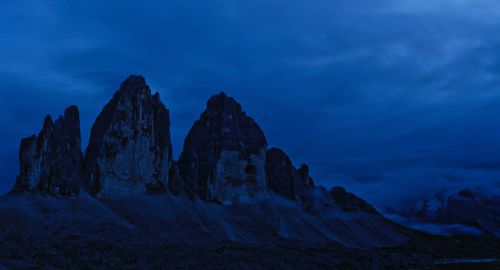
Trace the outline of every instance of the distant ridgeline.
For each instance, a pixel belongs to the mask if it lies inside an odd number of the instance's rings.
[[[233,98],[221,93],[210,98],[204,111],[188,133],[180,159],[176,162],[172,157],[169,111],[162,102],[158,93],[153,95],[143,77],[132,75],[123,82],[120,88],[105,106],[92,127],[89,144],[83,156],[81,149],[81,142],[79,112],[77,106],[71,106],[54,123],[48,115],[39,134],[22,140],[19,154],[20,170],[12,193],[30,192],[70,198],[84,191],[98,198],[148,193],[153,194],[162,194],[169,192],[177,196],[184,194],[192,198],[198,197],[205,201],[229,204],[237,202],[249,202],[273,192],[290,200],[306,201],[314,186],[308,166],[303,163],[298,170],[282,150],[269,147],[263,132],[256,122],[243,111],[241,105]],[[337,199],[345,198],[347,193],[342,189],[334,189],[330,194],[336,194]]]

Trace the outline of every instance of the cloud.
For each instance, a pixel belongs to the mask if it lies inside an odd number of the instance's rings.
[[[415,201],[426,192],[450,186],[493,185],[500,175],[494,164],[498,164],[500,127],[496,117],[500,112],[500,58],[497,53],[500,41],[496,34],[500,25],[487,14],[479,20],[470,19],[481,12],[489,14],[497,9],[492,1],[476,1],[471,14],[461,14],[461,10],[471,5],[471,1],[356,1],[259,1],[250,3],[243,1],[148,1],[121,3],[110,1],[80,1],[64,2],[47,0],[38,2],[20,1],[8,3],[0,11],[0,22],[7,27],[0,35],[2,42],[0,76],[0,127],[4,132],[0,134],[2,163],[0,192],[8,190],[14,181],[17,146],[20,138],[38,132],[44,114],[59,115],[68,104],[79,104],[85,146],[91,125],[102,107],[129,73],[143,74],[154,91],[159,91],[171,113],[174,153],[179,156],[185,134],[202,111],[208,98],[223,89],[242,103],[243,107],[263,128],[271,144],[285,149],[296,164],[309,163],[316,182],[328,186],[342,184],[375,204],[382,206],[403,201]]]
[[[461,224],[449,224],[427,223],[422,223],[410,222],[403,218],[398,215],[392,214],[385,214],[385,216],[394,221],[405,226],[421,231],[436,235],[450,236],[455,235],[464,235],[462,234],[471,235],[480,235],[484,233],[483,231],[477,228],[463,225]]]
[[[463,16],[469,16],[476,13],[487,14],[496,14],[500,13],[500,5],[497,1],[491,0],[442,0],[430,1],[408,0],[391,1],[389,1],[390,10],[394,12],[419,13],[434,13],[442,15],[454,13],[458,13]]]

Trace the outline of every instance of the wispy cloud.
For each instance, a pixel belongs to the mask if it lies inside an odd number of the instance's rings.
[[[488,14],[495,13],[500,13],[500,5],[498,1],[490,0],[438,0],[434,1],[420,0],[402,0],[394,1],[390,0],[390,4],[393,11],[398,11],[412,13],[434,13],[444,15],[456,12],[466,16],[478,13]]]

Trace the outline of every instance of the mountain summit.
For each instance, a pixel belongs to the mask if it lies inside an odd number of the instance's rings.
[[[79,193],[81,182],[81,172],[82,160],[80,127],[79,112],[77,106],[71,106],[65,110],[64,116],[60,116],[54,123],[50,116],[46,116],[43,127],[38,136],[34,135],[22,140],[19,154],[20,172],[13,189],[14,192],[28,191],[61,196],[71,196]]]
[[[172,150],[170,138],[170,125],[169,112],[161,101],[158,93],[152,95],[149,87],[142,76],[132,75],[124,81],[119,89],[101,112],[92,128],[90,139],[85,158],[85,179],[88,190],[92,195],[106,196],[125,195],[144,192],[157,193],[162,193],[166,192],[169,176],[169,171],[172,166]]]
[[[241,106],[236,100],[223,92],[210,98],[206,109],[190,130],[184,144],[184,148],[179,161],[180,172],[184,179],[187,193],[198,196],[204,200],[222,202],[247,201],[266,190],[265,163],[265,154],[267,150],[267,141],[262,130],[253,119],[246,115]]]
[[[191,198],[198,197],[205,201],[229,204],[241,202],[253,202],[274,193],[292,200],[306,199],[314,186],[307,164],[296,169],[287,155],[282,150],[275,148],[268,149],[268,144],[263,131],[255,121],[244,112],[241,105],[233,98],[222,92],[210,98],[204,111],[188,133],[179,161],[173,161],[172,153],[169,112],[162,102],[158,93],[153,95],[143,76],[131,75],[123,83],[103,109],[92,126],[89,143],[83,159],[80,146],[79,112],[75,105],[71,107],[54,123],[49,115],[40,134],[22,140],[20,154],[21,171],[13,190],[17,192],[27,191],[66,196],[79,193],[82,189],[96,197],[113,197],[149,193],[162,194],[169,191],[177,196],[184,192]]]

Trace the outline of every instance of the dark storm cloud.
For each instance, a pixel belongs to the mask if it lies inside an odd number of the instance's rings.
[[[185,134],[202,111],[209,96],[223,90],[239,100],[247,112],[261,124],[271,144],[287,151],[296,164],[309,162],[315,181],[326,186],[344,185],[382,207],[398,201],[414,201],[426,193],[445,188],[473,185],[482,185],[498,189],[500,154],[500,123],[497,119],[500,112],[500,40],[497,36],[500,24],[496,18],[499,5],[489,1],[446,1],[382,0],[370,2],[356,1],[195,1],[48,1],[3,3],[0,13],[1,33],[0,102],[1,178],[0,191],[7,191],[15,180],[18,138],[37,132],[46,113],[57,115],[69,104],[78,104],[82,112],[82,128],[85,144],[92,123],[103,105],[127,75],[133,73],[144,75],[153,89],[159,92],[171,112],[173,141],[176,155],[180,153]]]

